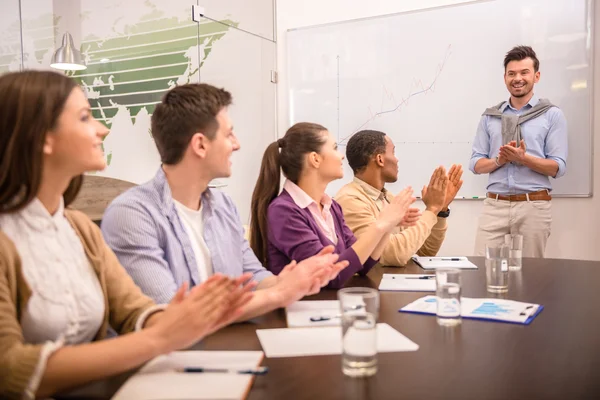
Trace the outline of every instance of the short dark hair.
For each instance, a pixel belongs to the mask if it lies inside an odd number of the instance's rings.
[[[346,157],[350,166],[355,174],[366,168],[372,156],[378,154],[384,153],[386,144],[385,139],[385,133],[374,130],[363,130],[354,134],[349,140],[346,147]]]
[[[210,139],[213,139],[219,127],[215,117],[223,108],[229,106],[233,100],[231,94],[225,90],[205,83],[196,83],[177,86],[165,94],[161,102],[156,107],[151,119],[151,132],[163,163],[169,165],[176,164],[181,161],[192,136],[197,132],[201,132]]]
[[[514,61],[518,61],[523,60],[527,58],[531,58],[533,62],[534,66],[534,72],[537,72],[539,69],[539,61],[534,50],[529,46],[517,46],[508,51],[504,59],[504,66],[505,72],[507,66],[509,62]]]

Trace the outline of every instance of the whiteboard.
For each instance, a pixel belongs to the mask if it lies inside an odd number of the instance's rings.
[[[591,0],[494,0],[459,5],[291,30],[287,32],[290,117],[290,125],[302,121],[318,122],[328,128],[336,137],[342,153],[350,136],[363,128],[385,131],[395,142],[400,171],[398,182],[385,186],[394,193],[411,184],[416,191],[426,184],[435,166],[461,163],[465,169],[463,186],[460,195],[469,198],[485,195],[488,175],[475,175],[468,170],[472,143],[481,114],[487,108],[509,98],[503,79],[503,57],[513,46],[523,44],[532,46],[540,59],[541,78],[534,91],[541,98],[547,98],[563,110],[569,125],[569,151],[566,176],[551,182],[554,188],[553,194],[568,197],[592,196],[592,63]],[[343,179],[330,183],[328,193],[333,194],[353,177],[352,172],[346,162]]]

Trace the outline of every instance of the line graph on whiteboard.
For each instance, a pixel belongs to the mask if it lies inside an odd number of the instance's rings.
[[[452,45],[449,44],[441,60],[436,66],[434,76],[430,79],[424,82],[423,78],[413,78],[405,95],[399,97],[383,83],[381,90],[381,103],[378,111],[374,111],[372,105],[366,106],[369,117],[356,128],[352,130],[350,134],[344,137],[340,137],[340,59],[337,55],[337,111],[338,145],[345,146],[352,135],[365,128],[372,122],[377,119],[395,113],[402,112],[405,108],[409,106],[412,99],[419,96],[426,96],[427,94],[435,92],[437,80],[442,74],[446,65],[452,53]],[[387,101],[393,105],[385,107]]]

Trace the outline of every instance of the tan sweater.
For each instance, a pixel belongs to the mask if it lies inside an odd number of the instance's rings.
[[[415,226],[404,228],[396,228],[390,236],[389,242],[382,253],[380,260],[380,265],[391,266],[405,266],[415,253],[421,256],[433,256],[437,254],[444,240],[447,228],[446,218],[438,218],[433,212],[425,211]],[[354,233],[358,239],[378,217],[380,212],[373,195],[366,192],[365,188],[354,181],[342,187],[334,198],[341,205],[346,223]],[[388,191],[385,196],[390,201],[394,198]]]
[[[0,398],[21,399],[40,357],[42,344],[32,345],[24,342],[20,321],[32,293],[21,271],[21,261],[13,242],[0,230]],[[121,334],[134,331],[138,317],[148,308],[154,305],[153,301],[144,295],[121,266],[116,257],[104,241],[98,227],[83,213],[72,210],[65,210],[65,215],[81,239],[86,254],[99,280],[105,300],[105,311],[104,320],[94,340],[102,340],[105,336],[109,325]]]

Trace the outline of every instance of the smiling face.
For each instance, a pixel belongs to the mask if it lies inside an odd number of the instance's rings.
[[[322,146],[318,154],[320,159],[319,164],[319,174],[323,180],[327,182],[343,178],[343,165],[344,155],[338,151],[338,146],[335,137],[328,131],[323,131],[322,134],[326,137],[326,141]]]
[[[536,72],[534,68],[534,63],[532,59],[528,57],[522,60],[510,61],[506,66],[505,74],[504,76],[505,84],[512,97],[518,98],[525,97],[531,93],[535,84],[539,81],[540,75],[539,71]]]
[[[218,128],[213,138],[206,141],[206,161],[205,165],[211,170],[211,179],[231,177],[231,159],[231,155],[241,147],[233,129],[233,126],[226,107],[224,107],[215,117],[218,124]]]
[[[58,119],[55,127],[46,134],[43,149],[45,166],[61,172],[68,175],[75,176],[88,172],[98,171],[104,169],[106,164],[102,148],[102,140],[108,133],[108,129],[92,116],[89,103],[83,92],[79,87],[75,87],[71,92]]]

